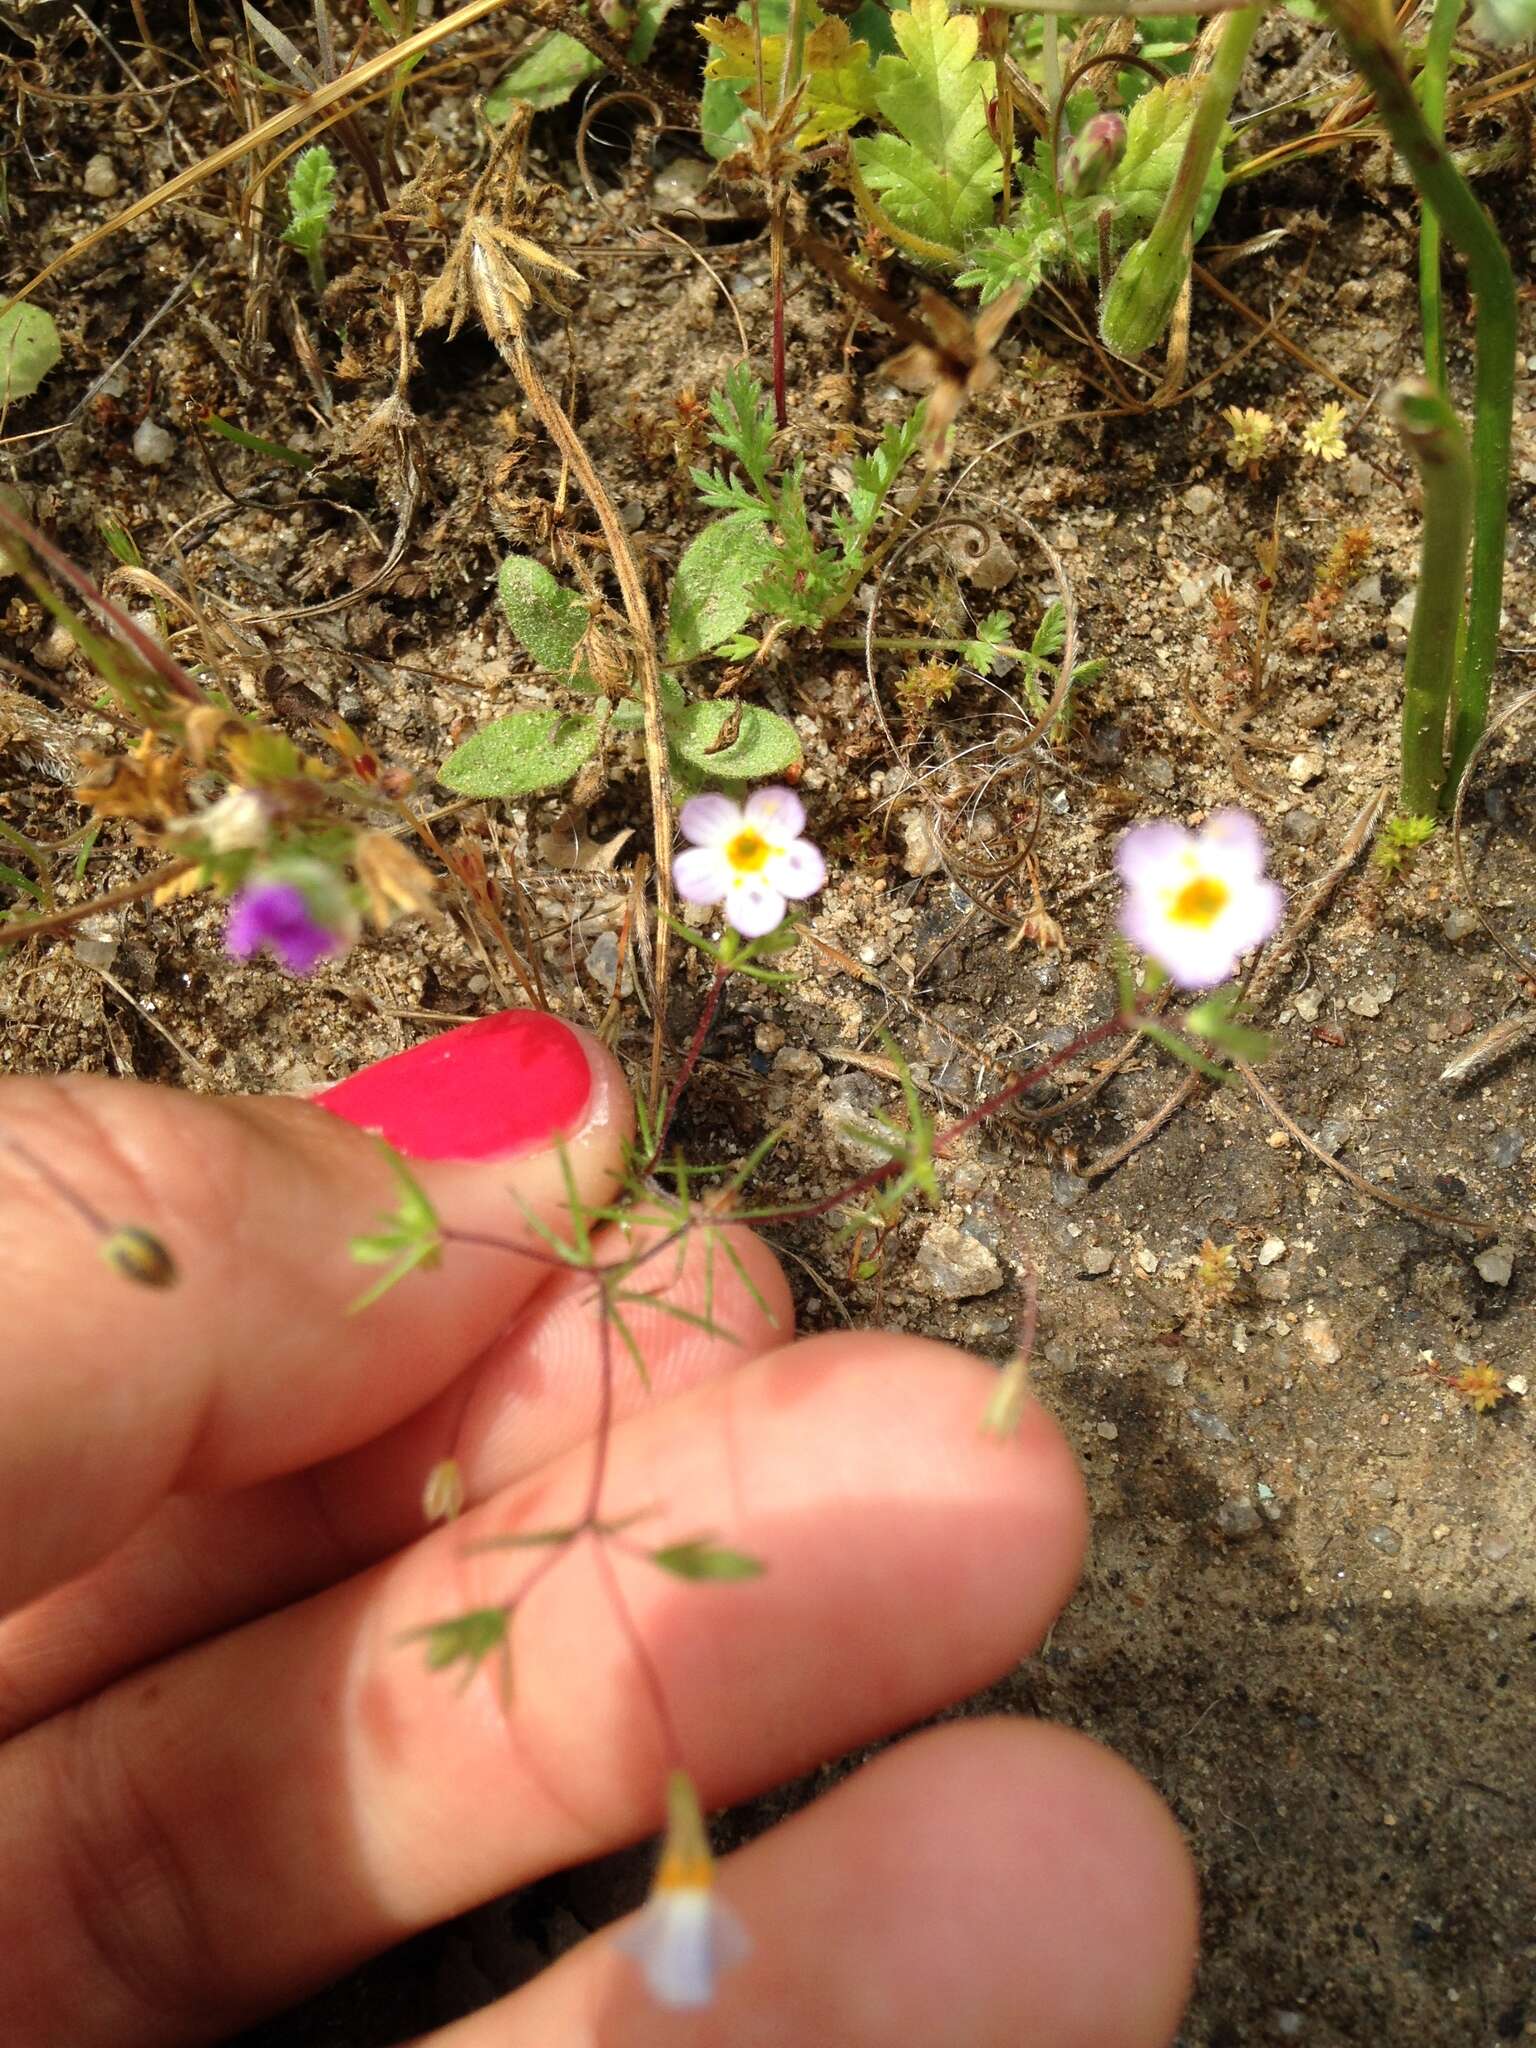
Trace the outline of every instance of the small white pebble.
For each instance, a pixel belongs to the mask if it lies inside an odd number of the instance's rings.
[[[89,197],[105,199],[114,196],[119,188],[118,173],[111,157],[104,153],[97,153],[88,160],[83,173],[83,189]]]
[[[176,445],[175,437],[162,425],[147,417],[140,423],[133,436],[132,449],[135,460],[144,468],[157,468],[165,466],[175,453]]]
[[[1265,1239],[1261,1245],[1257,1255],[1257,1262],[1262,1267],[1269,1267],[1285,1254],[1287,1247],[1285,1241],[1274,1236]]]

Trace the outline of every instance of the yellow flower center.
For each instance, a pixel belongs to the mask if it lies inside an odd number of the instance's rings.
[[[726,857],[733,869],[741,873],[754,873],[764,868],[772,849],[763,836],[748,826],[736,834],[725,846]]]
[[[1176,922],[1205,929],[1213,924],[1230,900],[1230,892],[1225,883],[1210,876],[1197,876],[1179,891],[1171,904],[1170,916]]]

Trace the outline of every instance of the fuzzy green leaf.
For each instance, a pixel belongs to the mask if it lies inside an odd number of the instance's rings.
[[[62,350],[55,322],[46,311],[27,302],[10,305],[0,316],[0,404],[29,398],[60,359]]]
[[[498,573],[498,590],[511,630],[540,666],[561,678],[575,680],[578,687],[594,687],[585,673],[573,678],[576,651],[589,626],[589,607],[578,593],[563,585],[540,563],[530,557],[515,555],[505,558]]]
[[[739,510],[705,528],[692,542],[678,566],[671,591],[666,658],[683,661],[711,651],[737,633],[754,613],[753,591],[774,560],[775,550],[762,512]]]
[[[498,721],[466,740],[439,769],[439,780],[450,789],[474,797],[511,798],[556,788],[571,780],[598,747],[599,721],[585,713],[565,716],[546,708],[515,713]]]
[[[305,150],[298,158],[288,180],[289,224],[283,234],[283,241],[310,257],[318,251],[335,204],[335,165],[325,145],[315,145]]]
[[[740,1582],[760,1576],[765,1569],[761,1561],[746,1553],[715,1544],[712,1538],[702,1536],[658,1549],[650,1553],[650,1562],[683,1579],[698,1582]]]
[[[781,773],[798,762],[802,754],[798,736],[789,721],[761,707],[728,700],[713,700],[689,706],[669,727],[669,736],[680,759],[697,775],[732,781],[757,781]],[[718,744],[729,722],[739,714],[740,721],[735,739],[726,746]]]
[[[539,38],[534,47],[489,91],[485,101],[485,117],[493,127],[503,124],[515,104],[524,104],[539,112],[565,103],[583,82],[601,70],[601,61],[582,44],[563,32],[555,31]]]
[[[946,0],[915,0],[911,8],[894,13],[891,23],[902,54],[880,58],[875,71],[877,109],[896,131],[852,144],[866,182],[881,194],[893,222],[919,237],[958,251],[974,233],[989,224],[1002,177],[1000,153],[986,121],[987,100],[996,87],[994,66],[976,57],[978,26],[973,14],[950,15]]]

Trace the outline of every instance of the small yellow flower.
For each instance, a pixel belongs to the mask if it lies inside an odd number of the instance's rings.
[[[1284,426],[1265,412],[1255,408],[1240,408],[1234,405],[1223,409],[1222,417],[1229,429],[1231,440],[1226,452],[1227,464],[1234,469],[1246,469],[1255,477],[1264,460],[1271,454],[1284,434]]]
[[[1346,414],[1346,408],[1340,403],[1331,402],[1324,405],[1316,416],[1303,427],[1300,440],[1305,453],[1318,457],[1325,462],[1333,462],[1342,458],[1346,452],[1343,430]]]
[[[1508,1392],[1503,1374],[1485,1361],[1466,1368],[1450,1379],[1451,1386],[1466,1399],[1476,1412],[1481,1414],[1494,1408],[1506,1398]]]

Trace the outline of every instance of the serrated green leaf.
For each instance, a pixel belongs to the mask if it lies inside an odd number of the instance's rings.
[[[1142,94],[1129,111],[1125,154],[1102,192],[1090,198],[1063,198],[1053,190],[1044,140],[1037,145],[1034,162],[1021,176],[1019,201],[1010,224],[981,238],[972,252],[975,265],[957,280],[961,285],[979,285],[986,301],[1015,286],[1029,294],[1047,274],[1074,261],[1091,275],[1098,265],[1098,217],[1108,212],[1111,250],[1119,254],[1153,226],[1178,170],[1193,113],[1195,88],[1185,79],[1175,77]],[[1225,176],[1218,150],[1199,199],[1193,225],[1196,239],[1205,231],[1219,201]]]
[[[516,103],[541,111],[558,106],[568,100],[581,84],[601,70],[601,61],[575,38],[557,30],[539,38],[537,44],[487,93],[484,110],[487,121],[494,126],[502,125]]]
[[[986,121],[987,100],[996,87],[994,66],[976,57],[979,25],[972,14],[950,15],[946,0],[914,0],[912,7],[893,14],[892,26],[902,54],[880,58],[874,75],[877,110],[897,132],[854,141],[853,149],[866,182],[880,193],[894,223],[921,238],[959,251],[973,234],[990,223],[1002,176],[1000,152]]]
[[[800,89],[794,147],[806,150],[852,127],[875,112],[874,78],[868,45],[853,40],[844,21],[826,17],[813,5],[806,14],[809,31],[802,40]],[[751,23],[739,16],[730,18],[707,17],[698,27],[713,52],[706,66],[706,79],[731,86],[740,105],[772,122],[781,110],[779,87],[785,75],[786,36],[763,33],[760,47]],[[766,105],[760,104],[757,82],[761,72]]]
[[[62,348],[55,323],[49,313],[27,301],[0,311],[0,403],[16,402],[31,395],[61,358]]]
[[[335,203],[335,166],[329,150],[323,145],[315,145],[301,152],[289,177],[287,189],[290,217],[282,238],[285,243],[313,259],[318,252]]]
[[[760,1576],[765,1568],[761,1561],[746,1553],[716,1544],[711,1537],[702,1536],[658,1549],[650,1553],[650,1562],[680,1578],[698,1582],[740,1582]]]
[[[505,558],[498,573],[498,590],[511,630],[540,666],[563,679],[576,679],[578,687],[593,687],[589,677],[572,678],[576,651],[590,624],[590,611],[581,595],[558,582],[548,569],[531,557],[515,555]]]
[[[678,566],[671,591],[666,653],[668,660],[688,660],[712,650],[737,633],[754,613],[753,590],[772,564],[776,553],[762,512],[739,510],[705,528],[692,542]]]
[[[509,798],[557,788],[572,779],[597,748],[599,736],[598,720],[587,714],[563,715],[545,708],[515,713],[490,725],[464,742],[441,767],[438,778],[446,787],[468,796]]]
[[[505,1608],[482,1608],[408,1632],[402,1640],[425,1644],[425,1659],[428,1669],[435,1672],[463,1663],[466,1683],[488,1656],[499,1650],[506,1654],[511,1617]]]
[[[678,756],[697,775],[733,781],[757,781],[782,773],[801,759],[800,739],[789,721],[761,707],[727,700],[713,700],[689,706],[669,727],[669,737]],[[735,739],[728,746],[718,746],[722,734],[739,711],[740,720]]]
[[[1115,207],[1117,232],[1123,236],[1151,229],[1178,171],[1198,97],[1198,86],[1185,78],[1172,78],[1142,95],[1129,112],[1124,156],[1100,198],[1108,197]],[[1217,149],[1197,208],[1192,229],[1196,240],[1204,233],[1219,200],[1225,179],[1221,149]]]

